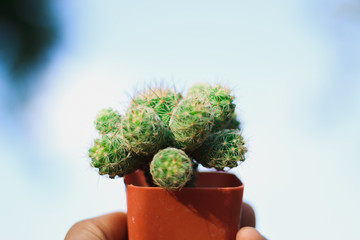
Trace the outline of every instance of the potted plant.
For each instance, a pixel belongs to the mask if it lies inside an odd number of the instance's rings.
[[[185,96],[167,88],[148,89],[134,97],[124,116],[110,108],[101,110],[95,122],[96,128],[100,134],[89,151],[92,166],[98,169],[99,175],[106,175],[111,178],[124,177],[127,188],[128,220],[129,239],[234,239],[240,223],[240,212],[242,200],[243,186],[239,179],[234,175],[222,172],[201,173],[197,172],[198,164],[221,171],[238,166],[239,162],[243,162],[247,151],[240,129],[240,124],[236,119],[234,99],[229,89],[220,85],[197,84],[191,87]]]

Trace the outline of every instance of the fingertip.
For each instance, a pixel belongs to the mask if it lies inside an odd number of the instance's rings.
[[[95,240],[110,240],[114,239],[127,240],[127,227],[126,214],[121,212],[116,212],[81,221],[73,225],[68,232],[64,240],[78,240],[82,239]]]
[[[243,227],[249,226],[250,227],[255,227],[256,225],[256,220],[255,213],[252,207],[248,204],[243,202],[242,206],[241,215],[241,221],[240,226]]]
[[[266,240],[255,228],[251,227],[243,227],[238,231],[236,236],[236,240]]]

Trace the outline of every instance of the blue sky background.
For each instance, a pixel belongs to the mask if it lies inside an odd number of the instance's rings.
[[[96,134],[93,121],[100,108],[112,106],[123,112],[131,94],[156,80],[183,90],[197,82],[223,83],[231,87],[237,99],[237,111],[242,120],[249,151],[248,160],[234,171],[245,184],[245,200],[255,207],[259,231],[270,239],[360,239],[358,228],[360,212],[360,156],[359,152],[360,118],[360,1],[351,0],[235,1],[124,1],[64,0],[53,5],[59,20],[62,34],[60,43],[54,49],[45,68],[35,76],[41,83],[22,111],[11,115],[6,106],[9,95],[6,72],[0,60],[0,162],[1,166],[0,185],[2,192],[0,200],[0,239],[62,239],[72,224],[82,219],[118,210],[126,211],[125,194],[122,179],[112,180],[101,177],[88,165],[87,150]]]

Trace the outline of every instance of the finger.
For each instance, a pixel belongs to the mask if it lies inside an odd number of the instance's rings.
[[[236,240],[266,240],[255,228],[251,227],[242,227],[238,232],[236,236]]]
[[[127,227],[126,214],[121,212],[112,213],[94,218],[81,221],[77,223],[70,229],[65,238],[65,240],[81,240],[85,239],[90,240],[127,240]]]
[[[253,209],[249,204],[245,203],[243,203],[242,206],[241,214],[241,218],[240,227],[244,227],[247,226],[251,227],[255,227],[256,225],[255,213]]]

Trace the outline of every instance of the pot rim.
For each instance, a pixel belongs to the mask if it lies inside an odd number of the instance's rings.
[[[210,176],[210,175],[225,176],[232,178],[232,182],[237,182],[231,186],[211,186],[191,187],[184,187],[176,190],[170,189],[165,189],[160,187],[146,186],[139,184],[128,183],[129,181],[125,176],[124,180],[126,187],[145,190],[158,191],[178,192],[183,191],[197,191],[201,190],[202,191],[220,189],[225,190],[230,189],[228,190],[243,189],[244,185],[241,181],[236,175],[232,173],[222,172],[198,172],[197,174],[205,176],[207,175]]]

